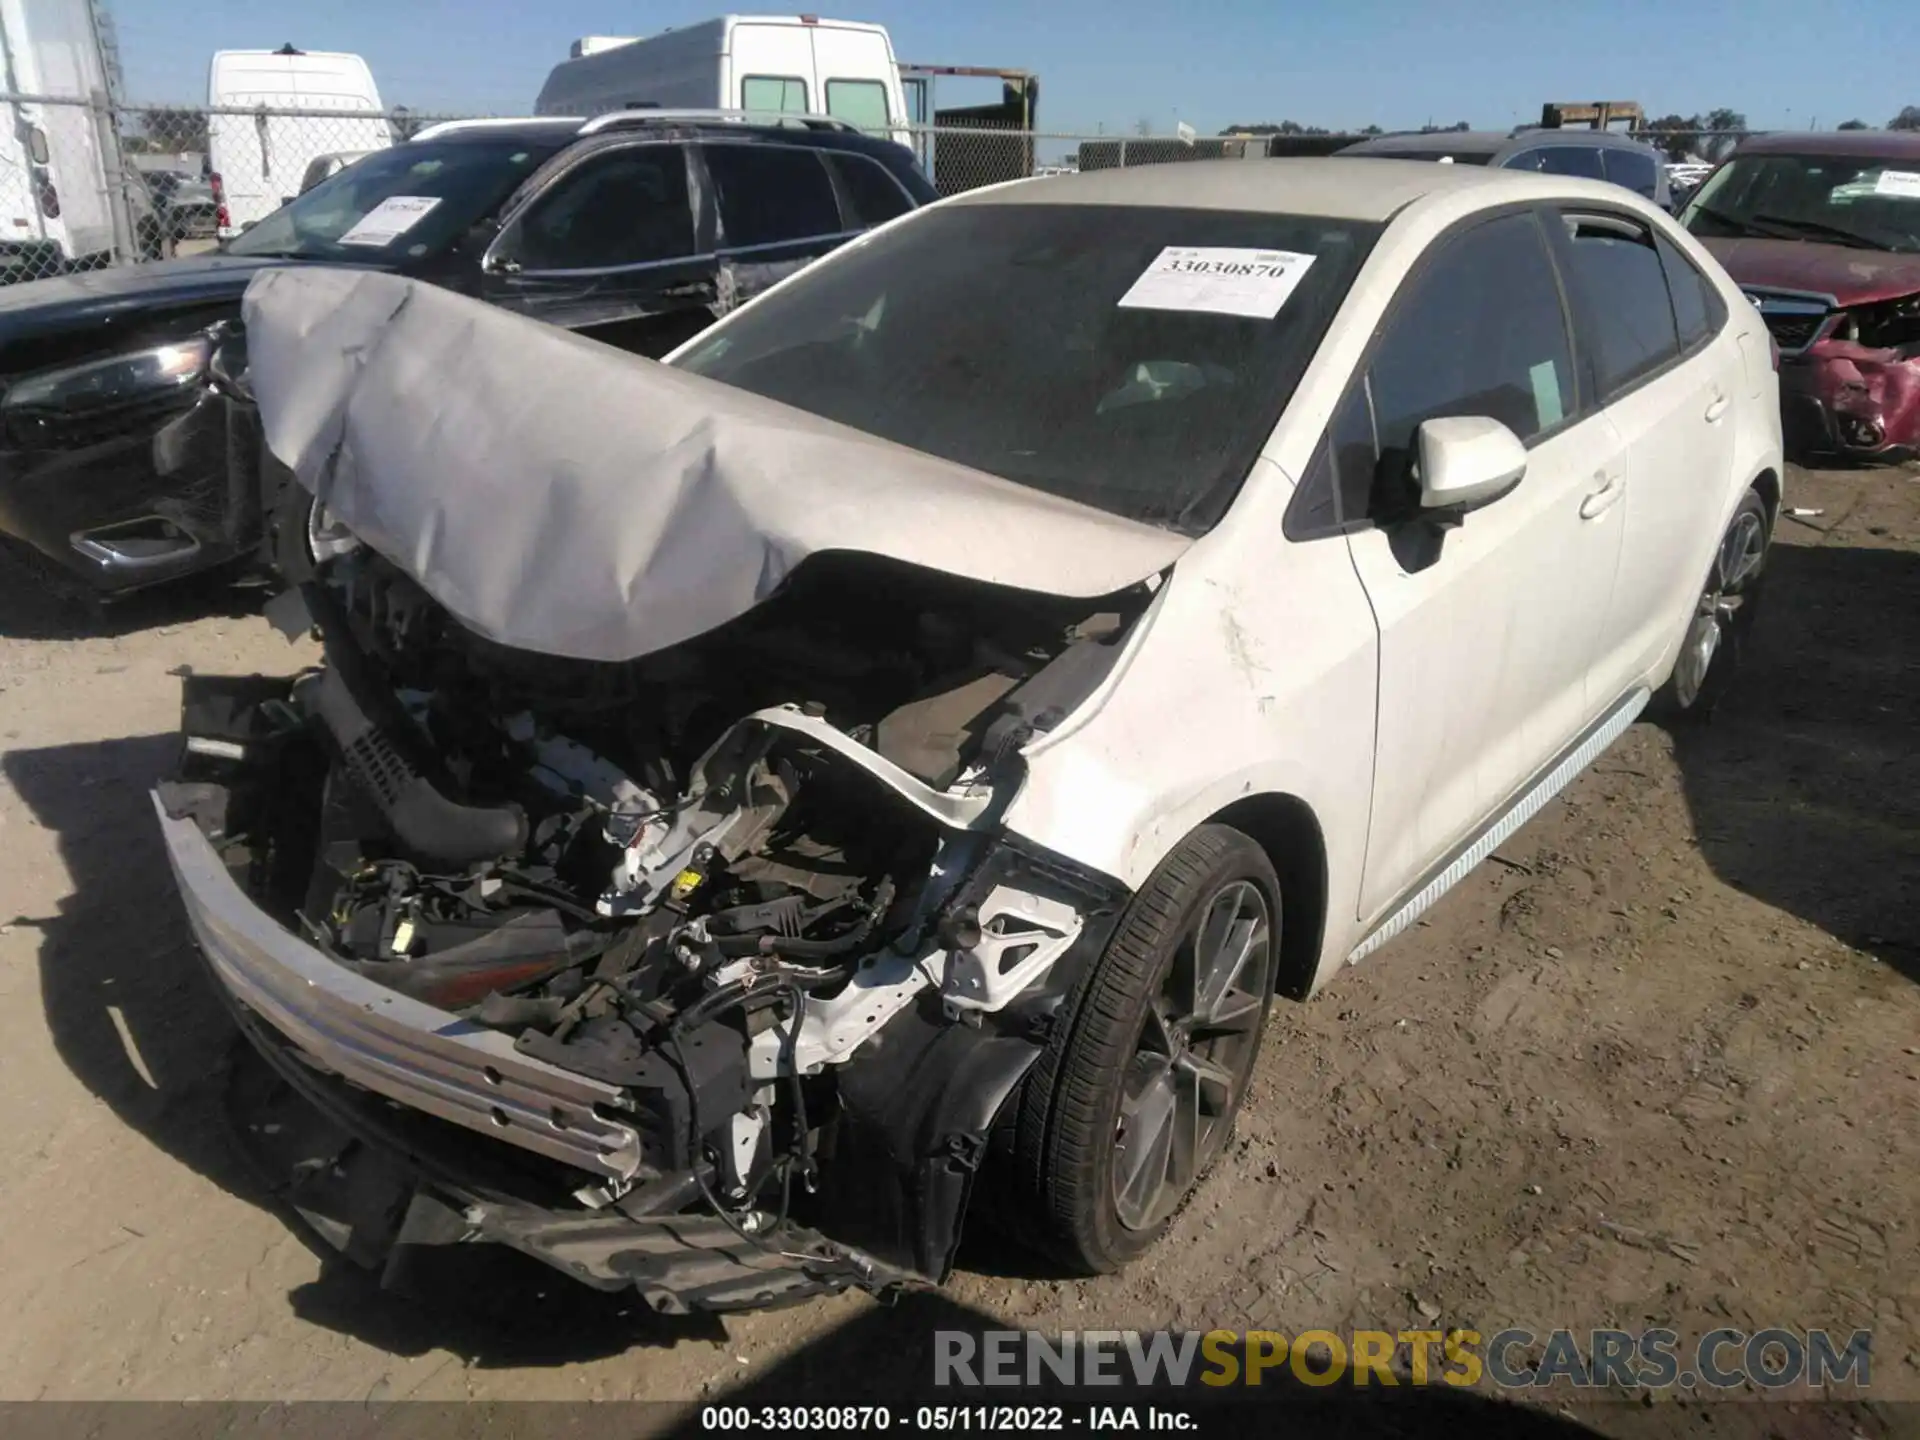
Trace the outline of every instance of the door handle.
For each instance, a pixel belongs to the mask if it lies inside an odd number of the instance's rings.
[[[1716,391],[1713,398],[1704,412],[1704,418],[1709,423],[1716,423],[1723,417],[1730,405],[1730,400],[1725,394]]]
[[[1597,518],[1615,505],[1624,495],[1624,484],[1620,475],[1601,472],[1594,477],[1602,482],[1601,487],[1589,493],[1581,502],[1579,513],[1584,520]]]

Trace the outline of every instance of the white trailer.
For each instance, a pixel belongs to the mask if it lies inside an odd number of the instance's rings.
[[[360,55],[334,52],[303,52],[287,46],[277,51],[220,51],[212,57],[209,82],[209,164],[223,238],[236,235],[298,195],[307,168],[320,156],[387,149],[394,141],[369,65]]]
[[[120,175],[120,156],[111,117],[85,103],[107,98],[107,79],[89,0],[0,0],[0,93],[47,99],[0,102],[0,284],[109,260],[116,244],[112,178]]]
[[[824,114],[909,145],[908,116],[899,70],[887,30],[881,25],[811,16],[728,16],[642,38],[590,37],[574,42],[571,58],[553,68],[535,104],[535,114],[589,117],[621,109],[734,110],[765,114]]]

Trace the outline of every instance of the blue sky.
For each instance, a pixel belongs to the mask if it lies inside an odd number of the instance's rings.
[[[1202,130],[1289,118],[1334,129],[1464,121],[1495,129],[1536,118],[1542,100],[1635,99],[1652,114],[1704,112],[1721,104],[1744,112],[1756,128],[1830,127],[1854,115],[1877,125],[1920,97],[1910,0],[1665,0],[1549,0],[1529,6],[1485,0],[1335,0],[1307,5],[1253,0],[1042,0],[947,0],[936,5],[864,0],[825,13],[886,23],[904,61],[1032,68],[1041,75],[1043,129],[1120,132],[1148,120],[1159,133],[1184,120]],[[207,64],[213,50],[278,47],[356,51],[368,57],[385,100],[417,109],[523,113],[573,38],[586,34],[641,34],[723,13],[723,6],[609,0],[108,0],[119,29],[130,99],[204,102]]]

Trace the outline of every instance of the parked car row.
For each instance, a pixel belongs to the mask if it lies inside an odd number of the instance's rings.
[[[741,1309],[856,1287],[878,1292],[945,1279],[976,1193],[1067,1271],[1112,1270],[1149,1248],[1228,1142],[1275,996],[1304,997],[1402,931],[1655,703],[1686,717],[1717,703],[1752,620],[1784,491],[1777,381],[1763,321],[1696,238],[1626,187],[1511,168],[1337,160],[1165,165],[996,187],[905,213],[920,189],[844,134],[681,131],[468,126],[360,162],[259,228],[243,303],[247,384],[263,445],[326,521],[277,617],[324,640],[326,664],[297,678],[188,678],[183,769],[155,795],[164,842],[215,986],[284,1090],[260,1089],[252,1135],[297,1176],[288,1198],[376,1267],[394,1245],[493,1240],[666,1311]],[[832,247],[748,303],[671,307],[684,286],[738,295]],[[420,263],[345,264],[356,235]],[[650,217],[686,183],[687,213],[667,234]],[[610,328],[657,362],[564,333]],[[140,373],[189,371],[178,341]],[[811,237],[775,234],[791,213],[812,214]]]
[[[234,323],[248,282],[264,269],[289,264],[375,268],[441,285],[642,355],[661,355],[795,268],[934,196],[905,149],[829,121],[771,128],[647,111],[597,120],[458,121],[349,165],[204,257],[42,281],[0,290],[0,528],[104,592],[116,592],[235,562],[270,561],[283,489],[277,468],[262,458],[245,386],[245,338]]]

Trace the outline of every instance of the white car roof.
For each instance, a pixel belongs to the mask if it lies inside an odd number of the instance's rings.
[[[1019,182],[955,196],[948,204],[1056,204],[1119,205],[1283,213],[1383,222],[1410,204],[1431,195],[1475,191],[1481,204],[1555,198],[1616,197],[1616,187],[1562,177],[1474,166],[1379,158],[1305,158],[1301,159],[1231,159],[1152,164],[1047,178],[1044,182]]]

